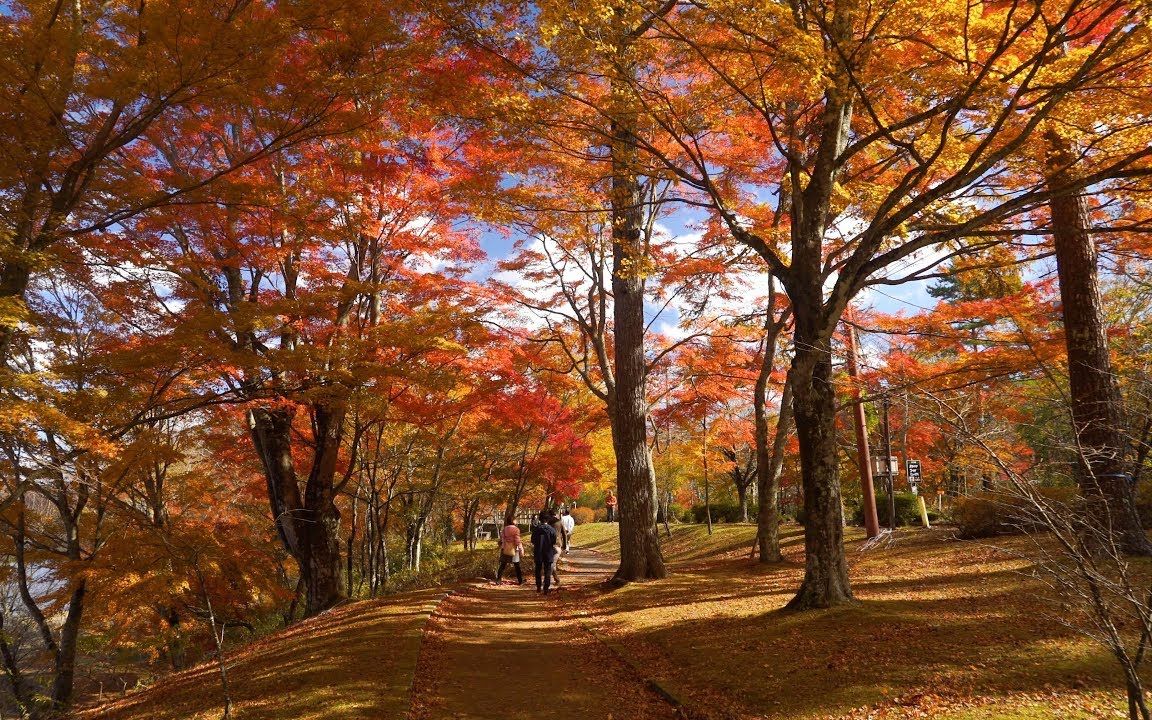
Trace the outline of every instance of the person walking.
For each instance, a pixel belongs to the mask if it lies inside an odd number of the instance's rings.
[[[500,539],[501,556],[496,579],[497,585],[502,582],[503,573],[507,565],[511,564],[515,569],[517,584],[522,585],[524,582],[521,565],[523,549],[520,530],[512,517],[508,515],[505,519],[505,526],[501,532]]]
[[[571,548],[572,537],[575,525],[575,521],[568,508],[564,508],[561,520],[562,527],[565,533],[563,548],[563,554],[567,555]]]
[[[543,591],[547,595],[551,590],[552,570],[557,551],[557,537],[555,529],[548,522],[549,517],[547,511],[541,511],[539,515],[539,522],[533,527],[531,537],[534,553],[534,560],[535,576],[537,592]]]
[[[567,551],[568,539],[567,533],[560,518],[553,509],[549,514],[548,523],[556,533],[557,541],[557,551],[552,562],[551,571],[554,583],[558,587],[560,584],[560,577],[558,573],[559,564],[563,554]]]
[[[606,511],[606,518],[607,522],[612,522],[616,521],[616,511],[617,501],[616,497],[610,489],[607,494],[605,501]]]

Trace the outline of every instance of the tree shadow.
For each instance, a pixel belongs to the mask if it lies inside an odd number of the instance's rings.
[[[245,720],[282,720],[289,717],[304,720],[365,720],[388,717],[402,718],[408,711],[408,695],[418,655],[422,628],[442,589],[402,593],[379,600],[350,603],[241,648],[228,656],[228,673],[235,713]],[[119,699],[77,711],[77,720],[183,720],[219,717],[222,702],[217,665],[208,662]]]
[[[1043,611],[1038,585],[1020,573],[1026,564],[1017,556],[987,547],[951,542],[943,533],[910,533],[894,546],[850,555],[858,604],[810,612],[783,611],[804,573],[798,562],[752,569],[745,561],[721,560],[684,569],[664,580],[573,598],[595,623],[615,635],[642,666],[718,717],[837,717],[856,709],[915,693],[987,699],[1043,692],[1119,691],[1123,684],[1108,655]]]

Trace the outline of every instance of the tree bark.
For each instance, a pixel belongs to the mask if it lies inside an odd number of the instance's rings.
[[[86,580],[82,577],[74,582],[64,622],[60,630],[60,638],[55,660],[55,674],[52,689],[52,698],[54,706],[58,708],[66,708],[71,706],[73,701],[76,657],[86,594]]]
[[[788,609],[824,608],[853,602],[843,542],[843,517],[836,450],[835,395],[833,384],[830,340],[815,338],[803,332],[802,312],[797,311],[796,353],[791,374],[794,416],[799,443],[804,495],[806,564],[804,580],[796,595],[788,604]]]
[[[1077,480],[1084,496],[1098,507],[1099,521],[1110,526],[1118,545],[1130,555],[1152,555],[1152,546],[1144,532],[1136,508],[1125,455],[1128,445],[1122,396],[1111,362],[1099,288],[1096,246],[1090,233],[1087,203],[1083,193],[1061,192],[1062,180],[1076,160],[1076,153],[1070,143],[1052,129],[1044,135],[1048,146],[1046,181],[1053,194],[1050,207],[1067,354],[1072,418],[1077,442]]]
[[[26,714],[36,695],[36,689],[33,684],[24,677],[18,664],[15,652],[7,641],[8,635],[4,625],[5,619],[4,610],[0,607],[0,657],[3,661],[4,671],[12,687],[13,697],[20,712]]]
[[[343,429],[344,411],[340,405],[333,408],[318,404],[313,407],[315,440],[312,466],[302,494],[291,456],[292,412],[279,408],[255,408],[248,413],[252,440],[264,468],[270,504],[277,530],[286,549],[297,561],[306,592],[305,615],[310,616],[328,609],[344,599],[341,583],[342,569],[338,534],[340,514],[334,503],[334,479],[338,452]]]
[[[621,562],[614,579],[621,582],[665,577],[666,570],[659,546],[655,506],[654,473],[647,444],[647,417],[644,296],[647,255],[642,238],[642,203],[640,183],[635,170],[635,141],[631,121],[622,115],[613,120],[611,152],[612,163],[611,204],[613,256],[612,278],[614,333],[615,388],[609,399],[613,442],[616,460]],[[619,95],[625,90],[619,87],[614,90]]]
[[[768,373],[763,372],[758,377],[756,386],[755,411],[756,433],[758,511],[757,518],[757,539],[760,563],[767,564],[780,562],[782,558],[779,541],[779,484],[782,468],[784,451],[791,424],[792,412],[792,398],[791,383],[786,383],[781,397],[779,414],[771,450],[768,444],[768,424],[766,412],[766,386]]]

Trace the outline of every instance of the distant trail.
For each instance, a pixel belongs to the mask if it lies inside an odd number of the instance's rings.
[[[535,593],[531,564],[526,564],[525,585],[474,584],[443,601],[426,627],[413,692],[410,720],[515,720],[541,717],[586,720],[639,720],[677,717],[676,712],[578,622],[565,616],[555,592],[547,597]],[[568,587],[602,581],[615,569],[613,563],[589,551],[576,549],[569,555],[567,572],[561,572],[560,594]]]

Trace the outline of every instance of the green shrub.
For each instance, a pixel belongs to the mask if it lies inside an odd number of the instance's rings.
[[[742,507],[737,503],[725,502],[710,503],[711,518],[713,523],[735,523],[743,521]],[[705,504],[694,505],[690,512],[692,521],[698,523],[705,523],[707,519]]]
[[[920,524],[920,502],[915,494],[908,492],[900,492],[895,494],[896,508],[896,528]],[[880,520],[880,528],[890,528],[888,521],[888,492],[878,492],[876,496],[876,513]],[[860,499],[855,502],[846,503],[851,514],[853,524],[864,526],[864,504]],[[929,505],[929,523],[940,521],[940,514]]]
[[[1000,492],[985,492],[958,498],[954,502],[951,516],[961,538],[982,538],[1005,534],[1013,534],[1036,529],[1037,524],[1027,511],[1028,500],[1012,494]],[[1035,488],[1039,495],[1049,502],[1066,508],[1068,512],[1080,512],[1077,489],[1072,487]]]
[[[897,492],[894,497],[896,512],[897,526],[912,526],[921,524],[918,496],[909,492]],[[878,493],[876,497],[877,510],[880,526],[885,527],[890,527],[889,518],[889,505],[887,493]],[[860,526],[864,525],[863,503],[853,503],[852,520],[855,525]],[[928,508],[929,522],[935,522],[939,516],[933,509]]]

